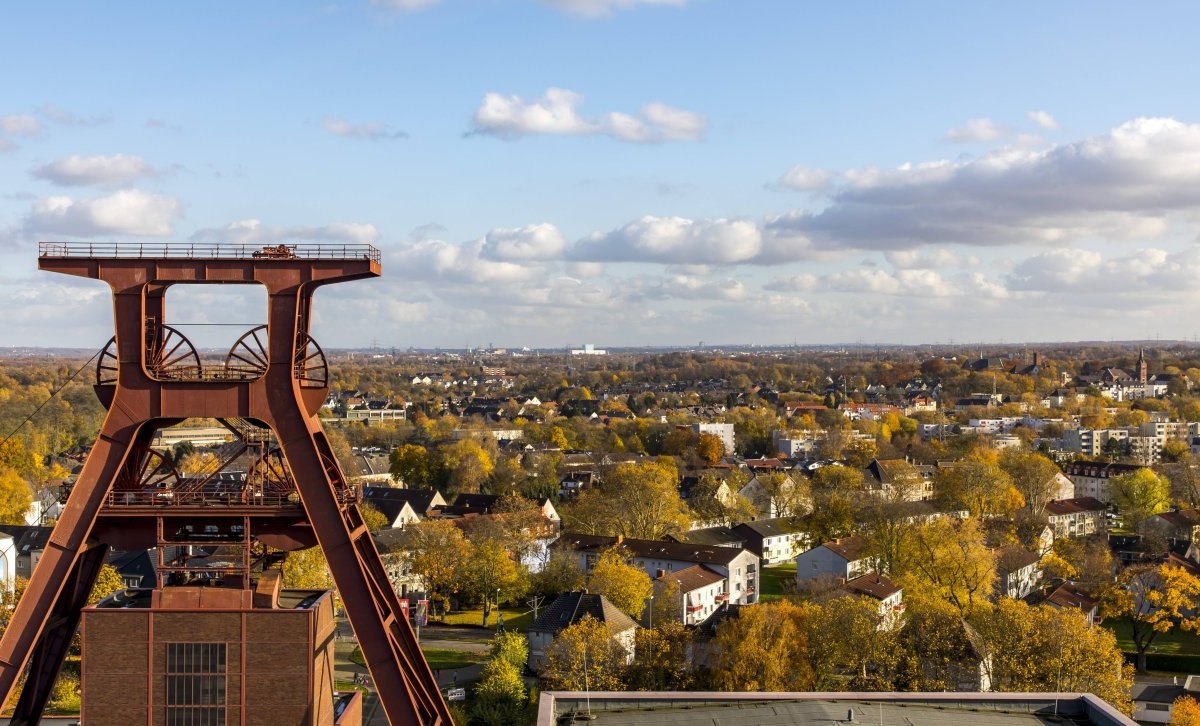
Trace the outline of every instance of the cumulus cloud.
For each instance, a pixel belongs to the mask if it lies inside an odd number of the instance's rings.
[[[764,290],[779,292],[809,292],[818,288],[819,280],[817,276],[809,273],[803,273],[797,275],[785,277],[778,277],[763,286]]]
[[[541,0],[544,4],[580,16],[593,18],[611,15],[614,11],[631,9],[640,6],[664,6],[681,7],[685,6],[688,0]]]
[[[95,155],[91,156],[71,155],[36,168],[31,171],[32,176],[62,186],[122,186],[142,178],[157,175],[157,171],[141,157],[133,155],[118,154],[110,156]]]
[[[984,118],[969,119],[964,125],[950,129],[943,137],[943,140],[954,143],[970,143],[996,140],[1002,138],[1008,134],[1006,129],[990,119]]]
[[[326,117],[322,123],[322,127],[328,132],[336,136],[352,139],[376,141],[408,138],[408,133],[394,129],[381,122],[368,122],[360,124],[354,124],[344,119],[336,117]]]
[[[856,292],[935,297],[953,296],[959,293],[959,289],[934,270],[900,270],[893,273],[876,269],[854,269],[832,273],[821,280],[821,288],[837,292]]]
[[[651,143],[669,141],[693,141],[702,139],[707,129],[707,120],[702,114],[673,108],[657,102],[646,104],[637,116],[615,111],[593,119],[581,115],[578,108],[584,99],[581,94],[565,89],[550,87],[542,97],[527,101],[518,96],[488,92],[473,116],[471,134],[513,138],[534,134],[571,135],[606,135],[619,140],[638,143]]]
[[[799,191],[821,191],[827,189],[832,181],[832,176],[828,171],[797,165],[784,174],[778,181],[780,186]]]
[[[166,236],[172,234],[172,222],[181,215],[182,206],[176,198],[150,194],[135,190],[122,190],[107,196],[85,199],[75,199],[64,196],[48,197],[36,201],[25,221],[25,231],[30,234],[45,234],[78,237],[92,237],[114,234],[138,236]]]
[[[684,275],[670,275],[659,277],[643,277],[621,281],[622,293],[626,299],[634,302],[650,299],[662,300],[673,299],[715,301],[738,301],[746,299],[748,295],[748,289],[742,281],[731,278],[715,279]]]
[[[498,228],[491,231],[486,235],[481,251],[482,255],[489,259],[505,261],[534,260],[551,260],[560,257],[567,244],[558,228],[551,224],[537,224],[515,229]]]
[[[1140,118],[1095,137],[1043,149],[1005,148],[972,159],[908,164],[892,169],[867,168],[844,171],[845,182],[830,195],[831,204],[817,213],[797,212],[768,220],[768,227],[818,248],[901,249],[934,244],[999,245],[1066,243],[1082,238],[1151,239],[1166,232],[1168,213],[1200,210],[1200,126],[1166,118]]]
[[[0,132],[10,136],[36,137],[42,130],[41,123],[33,116],[25,114],[11,114],[9,115],[0,115]]]
[[[1038,110],[1027,112],[1027,117],[1040,128],[1048,130],[1058,130],[1060,126],[1059,122],[1049,112]]]
[[[885,257],[896,269],[943,269],[953,267],[963,267],[976,265],[979,261],[977,257],[963,254],[947,248],[929,248],[931,249],[890,250],[885,253]]]
[[[484,258],[483,251],[487,242],[486,238],[459,244],[440,240],[418,240],[385,249],[385,261],[396,274],[425,282],[439,280],[472,285],[488,283],[518,283],[528,281],[536,276],[536,268],[513,262]]]
[[[581,260],[621,262],[657,262],[671,264],[731,264],[751,261],[762,251],[763,239],[761,229],[753,221],[734,219],[694,220],[678,217],[659,217],[647,215],[607,233],[595,233],[579,241],[570,252],[571,258]]]
[[[1052,250],[1035,255],[1018,263],[1005,279],[1008,287],[1015,290],[1054,294],[1111,296],[1115,290],[1124,293],[1149,292],[1166,295],[1193,291],[1200,271],[1200,247],[1193,246],[1174,252],[1156,248],[1146,248],[1119,255],[1107,256],[1095,250],[1073,249]]]
[[[320,226],[276,226],[264,225],[258,218],[235,221],[223,227],[199,229],[190,237],[191,241],[201,243],[238,244],[262,244],[300,240],[353,244],[370,244],[379,241],[380,233],[374,225],[363,223],[337,223]]]

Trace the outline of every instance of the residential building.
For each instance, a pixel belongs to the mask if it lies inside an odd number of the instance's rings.
[[[798,554],[807,549],[808,539],[807,535],[801,531],[787,518],[754,520],[733,527],[733,532],[741,537],[747,549],[759,556],[764,566],[793,561]]]
[[[1200,700],[1200,676],[1189,675],[1180,683],[1177,677],[1172,683],[1156,682],[1134,684],[1131,694],[1134,704],[1133,715],[1137,722],[1145,724],[1162,723],[1172,723],[1172,709],[1176,700],[1185,695]]]
[[[1138,465],[1089,461],[1068,463],[1064,467],[1064,472],[1074,485],[1076,498],[1091,497],[1107,504],[1111,502],[1108,482],[1110,478],[1134,472],[1145,467]]]
[[[870,493],[892,499],[911,501],[931,500],[934,495],[933,485],[936,467],[925,465],[913,464],[903,459],[874,459],[865,470],[865,482]]]
[[[866,538],[856,535],[832,540],[799,554],[796,558],[797,567],[796,574],[797,583],[820,578],[833,578],[840,581],[847,581],[872,571],[871,561],[866,552]]]
[[[757,602],[760,562],[758,556],[743,548],[708,546],[659,540],[646,540],[567,533],[561,536],[554,546],[568,548],[576,553],[578,563],[584,571],[591,571],[603,551],[620,546],[627,555],[627,561],[641,568],[653,579],[662,571],[671,573],[699,564],[723,575],[726,580],[726,590],[731,604],[748,604]]]
[[[691,426],[692,430],[698,434],[707,434],[715,436],[721,440],[726,454],[732,454],[735,450],[735,437],[734,424],[728,423],[698,423]]]
[[[421,520],[431,515],[434,509],[447,506],[447,503],[440,493],[435,490],[404,489],[395,487],[363,487],[363,501],[380,512],[387,518],[389,527],[401,528],[409,523]]]
[[[1053,529],[1055,538],[1064,537],[1078,537],[1091,535],[1106,530],[1106,521],[1107,505],[1091,496],[1056,500],[1047,503],[1044,508],[1049,524]]]
[[[635,655],[635,636],[637,624],[602,595],[582,591],[563,593],[549,605],[527,629],[529,648],[529,667],[539,671],[545,663],[546,651],[555,636],[567,627],[588,617],[598,620],[606,626],[610,635],[626,652],[626,663],[632,663]]]
[[[1200,509],[1192,508],[1188,509],[1178,509],[1153,515],[1142,524],[1146,533],[1155,533],[1172,540],[1187,542],[1195,541],[1200,533]]]
[[[1099,625],[1102,620],[1099,614],[1099,602],[1076,584],[1070,583],[1064,583],[1051,592],[1043,601],[1046,605],[1059,609],[1079,610],[1087,619],[1089,626]]]
[[[866,597],[878,602],[878,608],[880,620],[879,630],[892,630],[900,625],[905,607],[902,600],[904,591],[886,576],[875,573],[867,573],[846,582],[841,588],[849,594]]]
[[[1041,578],[1040,556],[1019,546],[1013,545],[1000,548],[997,552],[997,569],[996,597],[1024,598],[1036,590]]]
[[[677,587],[677,593],[672,596],[679,597],[683,624],[690,626],[698,625],[708,619],[719,607],[723,607],[729,600],[729,594],[725,589],[727,578],[722,574],[703,565],[696,565],[673,572],[660,571],[654,581],[655,598],[667,597],[672,583]]]

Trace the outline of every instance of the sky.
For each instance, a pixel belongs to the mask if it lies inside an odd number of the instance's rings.
[[[114,241],[156,243],[369,242],[383,251],[383,278],[323,288],[317,295],[313,334],[326,347],[607,346],[818,343],[970,343],[1193,338],[1200,328],[1188,311],[1200,296],[1200,102],[1193,34],[1200,6],[1185,2],[825,3],[773,0],[294,0],[250,3],[26,2],[0,9],[0,345],[98,347],[112,334],[110,296],[103,284],[36,271],[37,241]],[[170,291],[168,317],[202,345],[219,345],[265,315],[261,291],[209,286]]]

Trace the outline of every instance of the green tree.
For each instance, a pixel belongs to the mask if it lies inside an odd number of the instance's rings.
[[[430,589],[431,599],[434,603],[444,602],[445,597],[458,591],[463,581],[463,574],[471,557],[473,548],[461,531],[453,522],[444,520],[423,520],[406,527],[401,545],[409,570],[423,576]]]
[[[1151,516],[1167,510],[1170,505],[1170,482],[1146,467],[1135,471],[1109,479],[1109,489],[1111,501],[1122,513],[1126,526],[1131,529],[1137,529],[1141,523]]]
[[[680,534],[688,529],[690,522],[688,509],[677,494],[678,475],[672,460],[664,458],[655,460],[619,464],[608,472],[600,486],[583,492],[576,501],[563,510],[564,523],[570,531],[612,536],[620,534],[626,537],[645,539],[659,539],[670,534]]]
[[[611,548],[602,553],[587,578],[587,588],[589,592],[600,594],[606,598],[618,608],[635,620],[640,619],[653,589],[653,584],[649,576],[640,568],[626,563],[622,551],[618,548]]]
[[[495,540],[488,539],[477,542],[473,547],[463,569],[463,590],[482,604],[482,625],[486,627],[492,607],[502,601],[520,597],[528,588],[528,580],[523,568],[516,563],[501,543]]]
[[[490,658],[495,659],[502,659],[508,662],[519,671],[524,669],[528,660],[528,641],[523,633],[512,631],[504,631],[497,634],[490,643]]]
[[[520,670],[509,661],[502,658],[493,658],[484,665],[481,674],[481,679],[475,690],[475,700],[471,707],[471,723],[487,724],[489,726],[515,726],[528,722],[523,713],[526,699],[525,685]]]
[[[440,460],[425,447],[413,444],[406,444],[394,450],[390,455],[390,465],[389,472],[393,479],[411,489],[437,489],[444,485],[445,473]]]
[[[854,512],[848,499],[840,495],[831,493],[818,493],[815,498],[815,504],[812,512],[800,519],[800,527],[808,537],[809,542],[814,546],[852,533],[855,525]]]
[[[636,657],[627,674],[630,688],[637,690],[660,691],[681,691],[690,689],[695,679],[689,656],[692,640],[691,632],[679,619],[666,621],[652,629],[637,629],[635,636],[635,649]]]
[[[1014,450],[1010,450],[1000,457],[1000,466],[1008,474],[1013,485],[1022,496],[1027,510],[1034,513],[1041,513],[1045,505],[1055,498],[1058,488],[1058,478],[1061,474],[1061,469],[1052,461],[1039,453],[1021,453]]]
[[[582,691],[586,689],[601,691],[619,691],[625,688],[624,676],[627,663],[628,654],[625,648],[610,631],[606,624],[587,615],[559,632],[547,648],[541,674],[544,687],[550,690]]]

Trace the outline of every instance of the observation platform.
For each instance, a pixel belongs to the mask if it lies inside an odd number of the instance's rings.
[[[39,259],[85,258],[89,259],[190,260],[270,260],[274,261],[293,260],[365,260],[377,263],[381,261],[381,252],[370,244],[341,244],[313,243],[268,245],[207,243],[194,244],[166,243],[159,244],[143,243],[39,242]]]

